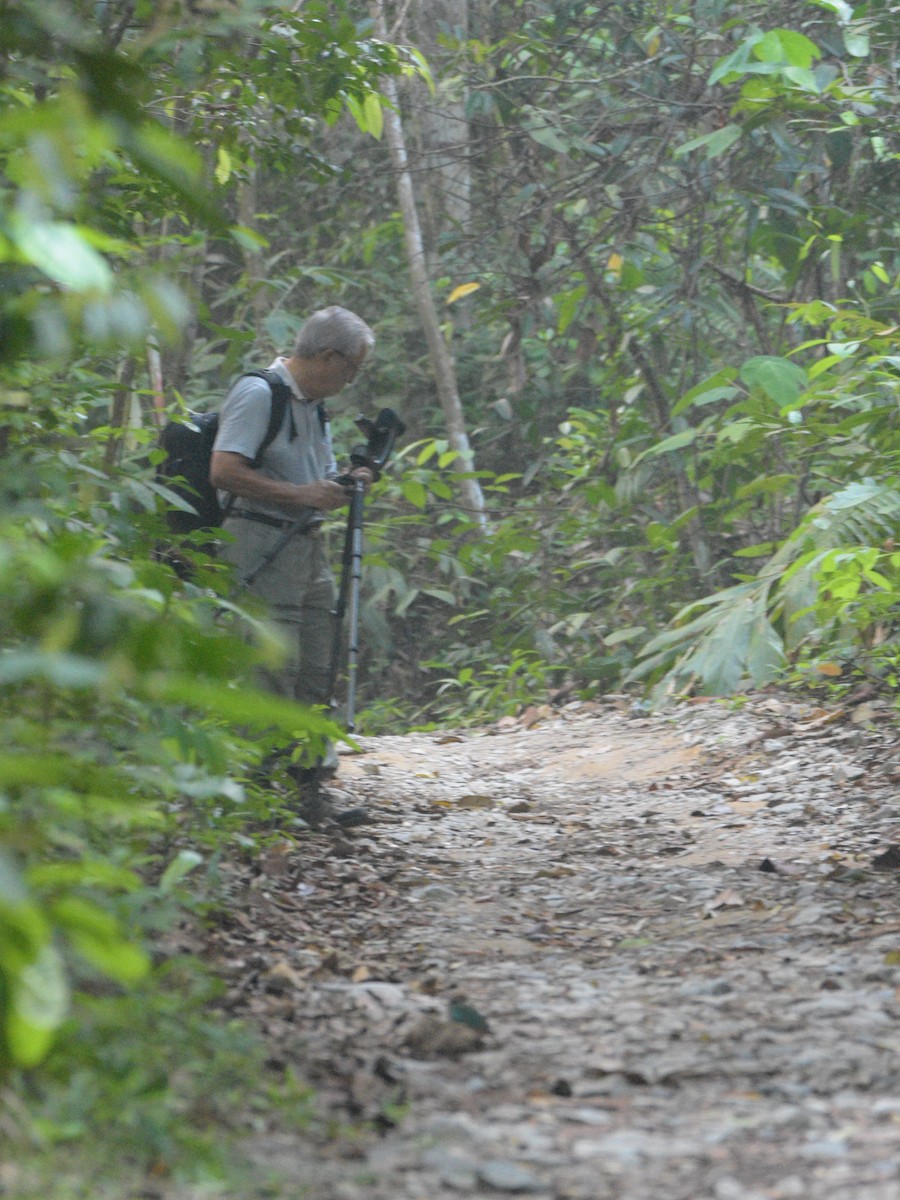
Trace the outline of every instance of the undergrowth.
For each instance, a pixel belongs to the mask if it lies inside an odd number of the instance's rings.
[[[243,1174],[239,1138],[264,1130],[307,1128],[314,1120],[314,1097],[287,1073],[267,1067],[264,1039],[251,1025],[227,1018],[217,1006],[222,985],[198,964],[181,957],[157,970],[144,986],[124,995],[78,994],[71,1017],[39,1075],[18,1074],[9,1079],[3,1095],[5,1113],[0,1141],[0,1157],[7,1164],[0,1179],[0,1194],[20,1200],[61,1200],[65,1197],[128,1195],[148,1178],[211,1186],[228,1182],[230,1195]]]

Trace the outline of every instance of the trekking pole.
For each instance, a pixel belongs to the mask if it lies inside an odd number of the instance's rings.
[[[345,537],[340,585],[336,607],[333,611],[334,622],[330,677],[330,695],[334,696],[338,676],[343,620],[349,607],[346,712],[345,724],[349,733],[355,730],[355,703],[359,647],[359,600],[361,577],[363,516],[366,486],[363,480],[346,475],[340,481],[353,485]],[[404,432],[405,425],[391,409],[382,409],[375,422],[361,416],[355,422],[368,439],[367,445],[355,447],[350,456],[353,467],[368,467],[376,482],[392,450],[396,437]]]

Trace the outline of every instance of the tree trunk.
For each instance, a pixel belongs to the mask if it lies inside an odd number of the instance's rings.
[[[422,141],[423,193],[429,198],[427,207],[436,239],[449,230],[465,233],[469,230],[472,208],[471,152],[467,112],[468,87],[463,73],[454,72],[450,79],[436,80],[436,95],[417,108],[416,114]],[[412,42],[420,48],[429,62],[437,62],[446,52],[439,40],[443,27],[447,28],[464,41],[468,35],[468,0],[431,0],[426,4],[414,5],[409,15]]]
[[[110,433],[104,449],[104,466],[107,470],[112,468],[117,460],[129,420],[129,410],[132,399],[132,389],[136,368],[136,361],[134,355],[129,355],[122,364],[116,389],[113,395],[110,414]]]
[[[442,332],[431,290],[415,194],[409,169],[404,134],[400,117],[397,90],[393,78],[387,76],[383,83],[384,91],[392,107],[385,110],[385,135],[396,177],[398,200],[404,224],[404,234],[412,288],[433,366],[438,394],[446,423],[450,446],[459,453],[464,471],[473,469],[473,459],[457,384],[454,365]],[[470,510],[474,520],[483,530],[486,526],[485,504],[482,491],[477,479],[463,479],[460,486],[463,503]],[[388,40],[382,6],[374,4],[372,10],[376,36]]]
[[[146,346],[147,362],[150,385],[151,412],[155,426],[161,430],[165,422],[165,399],[164,380],[162,368],[162,360],[157,341],[153,335],[147,338]]]
[[[242,250],[249,294],[250,322],[258,337],[259,328],[266,311],[265,303],[266,299],[262,286],[264,275],[264,260],[261,248],[247,246]],[[247,177],[238,184],[238,199],[239,221],[241,225],[255,232],[258,224],[257,215],[258,176],[256,166],[250,166]]]

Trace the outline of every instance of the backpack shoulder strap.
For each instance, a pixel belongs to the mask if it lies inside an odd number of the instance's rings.
[[[266,432],[254,458],[254,467],[258,466],[262,455],[277,435],[283,423],[286,409],[290,415],[290,430],[289,437],[292,442],[298,436],[291,401],[293,394],[291,388],[273,371],[266,369],[245,372],[245,375],[262,378],[268,383],[272,394],[270,416]]]
[[[243,372],[244,376],[260,377],[266,381],[271,391],[271,403],[269,419],[266,431],[253,460],[254,470],[259,468],[262,456],[277,435],[283,423],[286,409],[290,414],[290,438],[293,442],[297,435],[291,402],[292,389],[272,371],[263,369]],[[235,495],[230,495],[222,508],[221,518],[224,522],[236,500]]]

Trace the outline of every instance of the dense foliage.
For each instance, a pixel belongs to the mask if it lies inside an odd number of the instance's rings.
[[[191,580],[183,581],[161,554],[165,492],[153,477],[154,443],[164,407],[181,408],[179,397],[155,386],[191,312],[190,277],[172,263],[208,238],[230,254],[258,241],[230,218],[225,187],[237,155],[228,136],[212,137],[225,103],[249,74],[240,52],[249,38],[266,63],[271,109],[284,108],[278,128],[298,157],[324,169],[302,142],[315,118],[355,106],[361,126],[380,72],[400,69],[397,53],[359,38],[352,20],[311,6],[304,18],[267,16],[261,4],[194,19],[177,5],[44,3],[2,4],[0,263],[4,281],[0,319],[0,447],[4,468],[0,504],[0,1084],[8,1101],[0,1136],[20,1139],[13,1155],[103,1131],[102,1161],[93,1143],[88,1154],[95,1169],[184,1165],[199,1173],[217,1167],[223,1125],[245,1115],[248,1098],[304,1113],[307,1099],[287,1081],[266,1079],[251,1033],[228,1027],[210,1006],[216,987],[186,961],[168,961],[157,940],[186,910],[201,920],[224,902],[215,864],[222,853],[252,853],[293,819],[270,752],[341,732],[329,719],[258,691],[253,668],[281,652],[257,614],[232,604],[221,568],[201,554]],[[214,1102],[206,1095],[213,1077],[222,1079]]]
[[[871,674],[889,686],[896,674],[898,397],[896,356],[898,177],[895,7],[801,2],[781,6],[710,4],[507,4],[469,15],[469,28],[444,27],[428,50],[443,105],[464,101],[464,117],[435,153],[427,120],[435,106],[422,87],[404,94],[408,127],[417,133],[434,274],[474,434],[477,468],[502,473],[492,538],[480,540],[442,492],[448,473],[432,469],[446,446],[423,444],[414,470],[408,457],[399,489],[422,515],[419,540],[388,556],[380,593],[396,595],[393,651],[398,689],[432,698],[422,711],[485,715],[475,695],[515,705],[551,681],[580,691],[654,681],[656,696],[693,689],[717,693],[798,673],[813,681]],[[399,253],[399,228],[338,180],[335,204],[365,227],[362,262],[346,238],[337,261],[356,263],[386,338],[401,338],[409,368],[400,373],[393,339],[378,385],[404,397],[404,410],[427,439],[436,410],[420,380],[426,368],[384,269]],[[468,172],[468,211],[458,205],[462,167]],[[369,175],[389,187],[371,148]],[[460,636],[446,646],[447,622]]]
[[[40,1143],[74,1136],[117,1106],[95,1081],[118,1074],[124,1121],[142,1129],[130,1152],[169,1157],[178,1113],[191,1105],[145,1083],[127,1005],[149,1012],[148,1031],[174,1028],[173,996],[196,996],[189,1057],[237,1069],[219,1045],[202,978],[152,955],[154,937],[188,900],[182,881],[190,872],[199,915],[216,905],[215,856],[270,835],[273,794],[255,783],[254,769],[275,745],[322,732],[323,718],[276,704],[252,687],[253,664],[277,651],[262,621],[232,604],[225,571],[195,548],[187,583],[156,553],[165,498],[153,476],[154,442],[165,414],[216,403],[235,372],[284,348],[309,309],[344,302],[378,327],[379,349],[364,384],[334,413],[338,439],[353,444],[352,406],[398,408],[410,435],[368,505],[362,676],[369,731],[434,720],[489,720],[537,696],[650,687],[655,698],[695,690],[722,695],[775,679],[895,687],[898,673],[898,188],[896,6],[884,2],[694,3],[448,2],[444,25],[397,4],[394,46],[376,38],[361,3],[187,5],[143,0],[0,0],[0,456],[0,630],[0,1069],[12,1084],[43,1062],[45,1117],[20,1119]],[[469,425],[474,463],[449,449],[417,309],[406,286],[405,230],[381,133],[383,78],[396,79],[429,268]],[[459,502],[460,475],[476,470],[490,508],[487,530]]]

